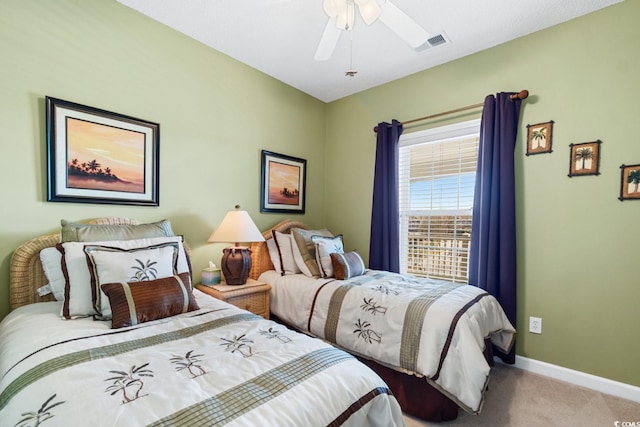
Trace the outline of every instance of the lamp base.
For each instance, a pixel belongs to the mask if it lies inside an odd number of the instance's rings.
[[[223,250],[223,255],[221,261],[221,268],[227,285],[240,285],[245,284],[249,276],[251,267],[251,250],[247,247],[228,247]]]

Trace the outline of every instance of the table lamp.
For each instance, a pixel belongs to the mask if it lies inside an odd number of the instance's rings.
[[[235,243],[234,246],[223,249],[223,255],[221,261],[221,267],[225,280],[228,285],[240,285],[245,284],[249,276],[251,267],[251,250],[247,247],[239,245],[239,242],[257,242],[265,240],[247,212],[240,209],[240,205],[236,205],[234,210],[230,211],[226,214],[217,230],[209,237],[208,242],[217,243],[223,242],[228,243]]]

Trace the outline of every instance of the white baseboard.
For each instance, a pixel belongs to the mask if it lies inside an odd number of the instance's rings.
[[[635,386],[615,381],[601,377],[536,360],[520,356],[516,356],[515,367],[538,374],[549,377],[604,393],[619,397],[640,403],[640,387]],[[496,361],[501,362],[497,357]]]

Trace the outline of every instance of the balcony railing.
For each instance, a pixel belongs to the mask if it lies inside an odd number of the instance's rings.
[[[409,224],[407,255],[407,273],[417,276],[434,278],[464,283],[468,282],[468,265],[470,240],[471,220],[470,216],[464,218],[448,216],[429,217],[423,216],[411,216]],[[430,229],[425,226],[429,221]]]

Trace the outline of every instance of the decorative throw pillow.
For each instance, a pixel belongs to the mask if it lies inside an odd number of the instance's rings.
[[[135,282],[109,283],[101,285],[102,290],[108,298],[113,312],[112,329],[135,325],[200,309],[193,294],[189,273],[185,272],[175,276],[149,281]]]
[[[363,260],[357,252],[353,251],[354,252],[342,253],[334,253],[330,254],[335,278],[339,280],[344,280],[364,274],[366,269]]]
[[[97,311],[100,319],[107,320],[111,318],[111,309],[108,298],[100,290],[101,283],[147,281],[177,275],[177,261],[179,250],[178,242],[168,242],[141,248],[126,249],[97,245],[85,245],[84,250],[90,270],[93,309]]]
[[[297,266],[301,273],[309,277],[313,277],[313,275],[306,264],[295,241],[292,236],[292,254],[295,262]]]
[[[62,255],[56,247],[49,247],[41,250],[39,255],[42,266],[55,299],[58,301],[64,301],[64,296],[65,278],[62,269]]]
[[[270,238],[266,240],[266,243],[270,258],[275,270],[282,275],[281,260],[278,252],[278,248],[274,238]]]
[[[132,224],[91,224],[70,222],[63,219],[61,222],[61,242],[68,242],[72,241],[79,242],[109,241],[114,240],[127,240],[157,237],[167,237],[174,236],[170,221],[165,219],[154,223],[130,225]]]
[[[315,254],[315,246],[311,239],[312,236],[316,235],[328,237],[334,237],[332,233],[327,229],[317,230],[306,230],[298,228],[294,228],[290,231],[293,238],[292,246],[295,260],[302,273],[310,277],[319,277],[320,273]]]
[[[293,247],[294,243],[290,234],[283,233],[273,230],[272,233],[274,240],[278,249],[279,258],[281,263],[280,268],[281,275],[288,274],[297,274],[301,272],[294,258]]]
[[[330,253],[344,253],[342,235],[338,235],[334,237],[314,236],[311,239],[315,246],[316,252],[316,260],[320,273],[321,277],[333,277],[334,275]]]
[[[84,251],[85,242],[63,242],[56,246],[62,255],[61,269],[65,280],[64,299],[61,316],[66,319],[91,316],[100,314],[93,307],[91,280],[90,271]],[[92,242],[92,244],[128,249],[146,247],[162,243],[177,242],[179,246],[177,273],[191,272],[190,263],[182,242],[182,236],[173,236],[117,241],[106,241]]]

